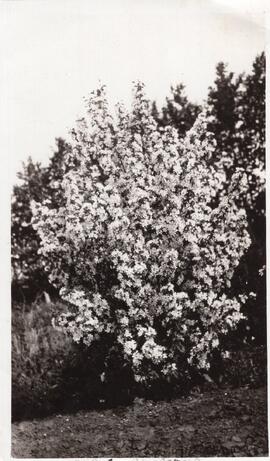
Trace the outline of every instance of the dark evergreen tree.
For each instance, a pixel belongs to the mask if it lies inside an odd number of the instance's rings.
[[[251,73],[243,77],[242,82],[237,91],[237,102],[236,106],[237,122],[235,137],[235,167],[242,167],[248,176],[248,189],[243,201],[249,220],[249,230],[252,240],[252,244],[243,262],[246,266],[244,281],[250,290],[255,293],[256,297],[250,299],[247,310],[250,321],[250,334],[258,342],[266,343],[266,228],[265,205],[265,90],[265,75],[266,69],[265,54],[261,53],[254,61]]]
[[[249,189],[246,201],[246,207],[250,214],[250,218],[255,219],[259,216],[265,214],[264,194],[265,196],[264,183],[265,161],[265,75],[266,69],[265,54],[263,53],[255,58],[251,73],[243,77],[242,82],[237,91],[237,100],[236,109],[237,123],[235,136],[236,140],[235,157],[235,161],[236,167],[243,167],[248,176]]]
[[[207,102],[209,109],[210,121],[209,126],[209,130],[214,133],[217,144],[214,160],[215,162],[222,161],[226,166],[226,170],[229,178],[235,170],[234,154],[235,130],[237,119],[236,107],[237,99],[236,94],[242,77],[235,78],[233,72],[228,72],[226,66],[223,62],[219,62],[216,68],[216,78],[213,86],[209,88]]]
[[[255,58],[251,74],[236,76],[228,71],[225,63],[218,63],[216,70],[216,78],[214,86],[210,88],[207,100],[210,118],[209,129],[214,133],[217,144],[214,162],[221,162],[225,164],[229,187],[231,176],[238,167],[247,175],[247,184],[245,192],[239,198],[239,204],[244,207],[247,213],[249,222],[249,231],[252,239],[252,243],[248,252],[241,262],[235,278],[233,286],[235,290],[245,285],[247,293],[254,293],[247,303],[246,311],[249,321],[249,332],[248,337],[262,343],[266,342],[266,334],[265,259],[266,252],[265,243],[265,189],[264,184],[265,162],[265,55],[263,53]]]
[[[183,84],[179,84],[175,87],[171,86],[171,92],[170,96],[166,98],[166,105],[161,109],[161,113],[158,112],[155,102],[153,105],[152,110],[152,114],[162,128],[163,127],[169,125],[177,128],[180,137],[183,138],[188,130],[192,127],[200,111],[200,106],[189,101],[184,91],[185,87]]]

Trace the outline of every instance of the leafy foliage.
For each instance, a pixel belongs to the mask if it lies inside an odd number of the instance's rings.
[[[49,283],[40,257],[38,251],[40,244],[39,236],[33,228],[31,223],[32,215],[30,204],[32,200],[43,201],[49,198],[57,206],[61,206],[62,194],[60,186],[60,181],[63,175],[64,161],[65,152],[68,150],[68,146],[60,137],[57,141],[57,150],[51,159],[48,167],[43,167],[38,163],[34,163],[30,157],[27,162],[23,164],[23,170],[18,175],[20,183],[14,186],[12,199],[11,214],[11,239],[12,253],[11,257],[12,267],[12,289],[13,299],[33,300],[36,296],[44,290],[53,293],[53,288]]]
[[[215,135],[217,146],[213,160],[216,163],[222,162],[226,172],[228,188],[230,184],[230,179],[237,168],[241,168],[247,175],[247,188],[239,190],[238,199],[239,205],[244,207],[247,213],[250,233],[252,243],[249,250],[243,258],[234,278],[233,283],[236,291],[246,286],[246,292],[253,292],[254,296],[249,299],[245,311],[249,319],[249,328],[247,336],[249,340],[254,339],[261,344],[265,344],[266,338],[266,316],[265,312],[266,300],[266,279],[265,275],[266,239],[265,232],[266,228],[265,219],[265,55],[263,53],[255,58],[251,74],[235,77],[232,73],[227,71],[226,66],[222,63],[218,64],[215,85],[209,90],[208,101],[211,122],[208,127]]]
[[[192,127],[195,121],[201,110],[200,106],[189,101],[185,93],[185,87],[182,83],[175,86],[176,87],[171,86],[171,92],[170,96],[166,98],[166,104],[161,110],[160,114],[155,103],[153,103],[152,110],[152,115],[155,119],[159,126],[163,127],[168,126],[172,126],[176,128],[178,132],[180,138],[183,138],[186,134],[188,130]]]
[[[213,161],[223,161],[229,180],[237,168],[243,168],[248,178],[248,188],[240,199],[241,199],[246,209],[263,215],[265,210],[258,208],[258,198],[264,189],[265,151],[265,58],[264,53],[254,60],[252,74],[235,77],[232,72],[228,72],[224,63],[217,64],[215,85],[210,88],[207,100],[211,117],[209,128],[215,135],[217,147]]]

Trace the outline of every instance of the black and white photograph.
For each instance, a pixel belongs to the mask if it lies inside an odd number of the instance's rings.
[[[266,82],[267,9],[263,0],[3,0],[0,5],[3,108],[7,169],[3,167],[4,182],[9,181],[9,300],[3,319],[5,334],[10,330],[10,394],[4,406],[10,409],[10,458],[165,458],[169,459],[194,458],[268,457],[266,270],[266,140]]]

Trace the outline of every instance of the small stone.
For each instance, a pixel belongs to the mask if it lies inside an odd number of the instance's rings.
[[[180,432],[194,432],[195,430],[195,428],[191,425],[182,425],[184,426],[179,426],[178,429]]]
[[[232,442],[226,442],[222,443],[222,446],[227,449],[230,450],[235,447],[235,444]]]
[[[146,443],[143,441],[139,442],[137,445],[136,443],[136,447],[139,449],[137,450],[144,450],[146,447]]]
[[[120,440],[117,445],[119,449],[122,449],[124,445],[124,441],[122,440]]]
[[[232,439],[233,441],[238,442],[242,442],[241,438],[238,436],[233,436]]]

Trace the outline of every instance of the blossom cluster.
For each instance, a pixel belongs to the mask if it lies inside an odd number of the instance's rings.
[[[236,326],[241,317],[241,300],[229,296],[231,280],[241,257],[250,244],[245,213],[236,203],[238,187],[245,187],[245,177],[240,173],[236,174],[227,195],[221,194],[227,179],[222,166],[210,162],[216,147],[213,137],[207,130],[207,111],[203,111],[184,139],[180,139],[173,127],[159,128],[151,114],[151,105],[145,95],[143,84],[137,83],[134,89],[133,108],[128,112],[122,105],[118,105],[115,118],[110,114],[104,86],[92,93],[87,103],[87,115],[77,123],[70,151],[67,156],[67,171],[61,183],[65,196],[64,205],[56,209],[49,203],[33,203],[33,223],[41,240],[40,252],[45,261],[51,283],[60,289],[60,293],[71,309],[59,319],[59,324],[72,335],[74,340],[89,346],[95,341],[111,337],[122,351],[123,359],[131,366],[137,381],[147,382],[157,375],[169,379],[180,376],[186,366],[204,370],[209,368],[212,352],[219,347],[222,336]]]

